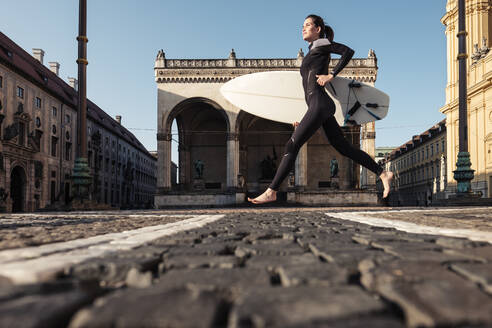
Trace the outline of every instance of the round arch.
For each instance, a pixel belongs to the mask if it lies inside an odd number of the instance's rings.
[[[171,132],[173,121],[176,120],[178,132],[178,140],[170,139],[177,142],[178,158],[176,177],[180,180],[176,186],[171,183],[171,190],[203,191],[209,190],[224,190],[227,186],[227,139],[231,126],[228,115],[222,107],[212,100],[202,97],[193,97],[178,103],[171,111],[163,123],[164,131]],[[170,150],[175,154],[176,148]]]
[[[165,131],[170,131],[172,124],[173,120],[178,117],[180,113],[198,104],[206,104],[218,111],[223,117],[226,123],[228,133],[230,130],[230,123],[229,118],[227,114],[223,108],[217,103],[209,98],[201,97],[193,97],[184,100],[177,104],[170,112],[165,121],[162,125]]]

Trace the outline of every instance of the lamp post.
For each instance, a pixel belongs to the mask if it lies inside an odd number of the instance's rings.
[[[86,87],[86,70],[88,62],[87,59],[87,45],[88,39],[86,35],[87,7],[87,0],[79,0],[79,34],[77,38],[78,44],[78,57],[77,61],[78,67],[78,79],[79,83],[78,94],[77,143],[77,155],[72,175],[73,183],[73,190],[75,199],[81,202],[85,199],[89,199],[89,189],[92,179],[87,158],[87,110]]]
[[[467,71],[466,36],[467,34],[465,30],[465,0],[458,0],[458,25],[459,30],[457,35],[459,43],[458,59],[459,63],[459,151],[456,165],[457,169],[454,171],[454,179],[458,182],[457,187],[457,196],[465,196],[471,194],[471,181],[474,177],[474,170],[471,169],[470,155],[468,151],[467,124]]]

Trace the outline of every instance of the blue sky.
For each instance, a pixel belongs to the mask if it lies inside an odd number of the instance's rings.
[[[369,1],[353,0],[335,1],[331,0],[306,2],[289,0],[275,1],[196,0],[178,1],[154,0],[88,0],[88,97],[112,116],[122,115],[122,124],[133,132],[149,150],[156,150],[157,87],[154,78],[153,64],[158,50],[163,48],[167,58],[226,58],[233,47],[238,58],[294,58],[301,47],[307,54],[307,45],[301,38],[301,26],[306,15],[313,13],[321,15],[334,28],[336,41],[346,44],[355,50],[355,57],[366,57],[370,48],[375,50],[379,68],[376,86],[391,96],[391,106],[388,116],[376,125],[376,146],[399,146],[444,118],[439,111],[445,100],[446,68],[446,39],[440,19],[445,13],[445,0],[423,0],[403,1],[387,0]],[[0,30],[31,54],[31,48],[42,48],[45,52],[45,66],[50,60],[61,63],[60,76],[65,79],[69,76],[77,77],[77,43],[75,39],[78,33],[78,0],[37,0],[3,1],[0,14]]]

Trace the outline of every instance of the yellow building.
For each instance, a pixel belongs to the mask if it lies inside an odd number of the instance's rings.
[[[491,189],[492,185],[492,54],[489,50],[492,34],[492,15],[491,8],[492,0],[466,0],[466,47],[468,56],[467,61],[467,90],[468,100],[467,104],[468,132],[468,143],[470,158],[475,175],[471,184],[473,192],[482,192],[485,197],[492,197]],[[453,176],[453,172],[456,168],[457,155],[459,151],[459,111],[458,100],[459,96],[458,41],[457,35],[458,29],[458,0],[448,0],[446,7],[446,13],[441,21],[446,27],[447,49],[447,71],[446,100],[445,105],[439,110],[446,115],[447,139],[447,177],[448,185],[447,192],[452,194],[456,189],[456,182]]]

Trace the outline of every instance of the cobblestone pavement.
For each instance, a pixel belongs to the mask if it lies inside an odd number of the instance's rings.
[[[492,327],[492,208],[382,210],[378,209],[292,208],[219,209],[218,210],[82,213],[10,216],[0,219],[0,293],[0,327],[341,327]],[[6,268],[16,264],[19,277],[46,267],[49,274],[32,275],[30,283],[19,284]]]

